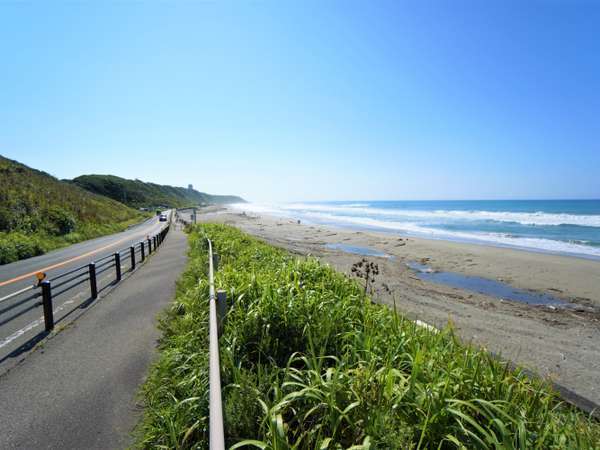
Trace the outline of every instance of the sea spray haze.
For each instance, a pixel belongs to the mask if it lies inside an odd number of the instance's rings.
[[[479,201],[342,201],[293,203],[273,205],[247,204],[233,205],[238,209],[250,212],[263,213],[317,223],[345,227],[393,232],[423,237],[519,248],[530,250],[566,254],[589,258],[600,259],[600,200],[499,200]]]

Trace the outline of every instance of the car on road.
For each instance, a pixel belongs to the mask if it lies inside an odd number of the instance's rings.
[[[159,217],[159,221],[162,222],[166,222],[167,220],[167,215],[163,213],[161,213]]]

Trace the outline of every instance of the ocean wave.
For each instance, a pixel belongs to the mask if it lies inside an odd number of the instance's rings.
[[[369,207],[369,204],[363,203],[354,203],[350,204],[346,204],[343,206],[353,208],[358,208],[363,207],[361,208]]]
[[[570,241],[555,240],[538,237],[526,237],[513,234],[440,229],[418,223],[414,221],[390,220],[389,217],[394,217],[389,210],[384,210],[387,217],[383,217],[373,214],[374,208],[366,208],[372,215],[363,214],[362,207],[341,207],[328,205],[300,204],[269,205],[247,203],[231,205],[236,209],[251,213],[299,219],[310,222],[349,227],[392,231],[421,237],[459,241],[474,242],[484,244],[558,253],[563,253],[596,258],[600,258],[600,247],[592,244],[584,239],[574,239]],[[419,213],[424,217],[432,217],[437,213],[440,218],[455,214],[467,214],[478,215],[478,220],[488,212],[446,211],[412,211],[409,213]],[[397,211],[398,220],[403,217],[409,218],[415,216],[403,216],[407,211]],[[505,213],[513,215],[512,219],[522,213]],[[340,209],[345,209],[346,215],[340,214]],[[596,216],[573,216],[577,217],[598,217]],[[545,220],[543,224],[547,225],[549,221]]]
[[[385,221],[364,217],[339,216],[325,213],[313,213],[307,215],[318,221],[336,224],[347,224],[364,227],[408,233],[417,236],[451,240],[460,240],[470,242],[477,242],[504,246],[543,251],[600,257],[600,248],[573,242],[569,242],[539,238],[519,237],[512,235],[500,233],[480,233],[442,230],[423,226],[413,223],[405,222]]]
[[[281,208],[272,205],[268,205],[255,203],[237,203],[228,205],[231,208],[245,212],[260,214],[261,213],[272,215],[281,215],[282,211]]]
[[[335,205],[297,203],[280,206],[285,210],[303,212],[326,212],[334,214],[360,214],[366,216],[385,217],[403,217],[409,219],[438,220],[443,219],[477,221],[492,221],[534,226],[549,226],[572,225],[591,227],[600,227],[600,215],[585,215],[537,212],[520,212],[476,210],[472,211],[460,210],[437,210],[431,211],[376,208],[345,205],[341,206]]]

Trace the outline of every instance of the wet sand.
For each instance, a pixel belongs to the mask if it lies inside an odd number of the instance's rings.
[[[407,316],[443,329],[450,322],[462,340],[483,347],[504,359],[512,361],[566,388],[596,404],[600,404],[600,285],[600,262],[578,258],[477,245],[416,238],[379,232],[359,231],[309,224],[301,224],[289,219],[240,213],[232,210],[213,211],[201,216],[201,220],[231,224],[270,243],[302,255],[312,255],[349,274],[351,266],[364,256],[325,247],[328,243],[366,247],[392,257],[365,256],[379,265],[380,273],[377,279],[374,295],[376,301],[390,305],[396,304],[397,309]],[[533,306],[420,280],[415,272],[405,265],[412,260],[423,263],[435,270],[452,272],[497,280],[527,291],[550,294],[572,304],[567,308],[552,308],[545,306]]]

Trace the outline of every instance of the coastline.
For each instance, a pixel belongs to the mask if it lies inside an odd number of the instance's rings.
[[[372,231],[357,231],[322,225],[306,225],[290,219],[212,207],[199,216],[199,220],[231,224],[270,243],[287,249],[300,255],[312,255],[346,273],[363,256],[325,247],[328,243],[366,247],[394,257],[365,257],[379,264],[380,271],[374,294],[376,301],[393,306],[411,319],[417,319],[441,328],[451,323],[462,340],[485,348],[503,358],[514,362],[569,389],[588,400],[600,405],[600,389],[597,375],[600,371],[600,350],[595,344],[600,338],[600,262],[581,258],[497,247],[404,236]],[[411,261],[424,262],[433,269],[498,280],[520,289],[550,294],[573,304],[574,308],[556,309],[508,301],[475,292],[420,280],[405,264]]]

